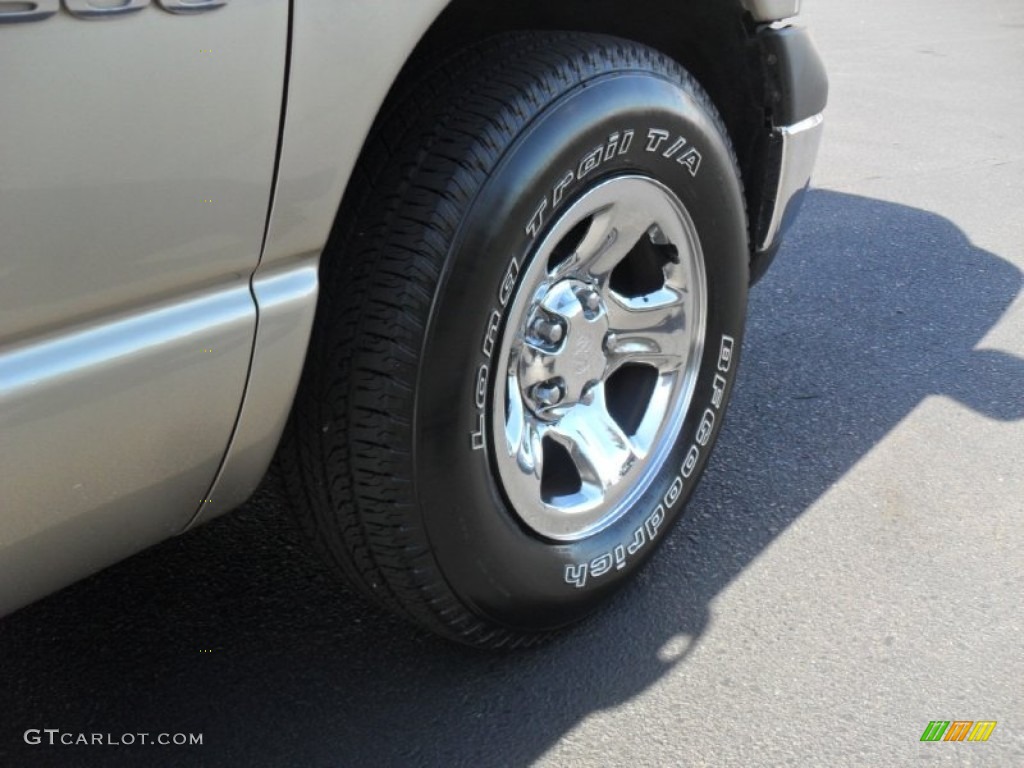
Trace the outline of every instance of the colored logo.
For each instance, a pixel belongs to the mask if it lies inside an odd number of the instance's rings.
[[[919,741],[987,741],[997,724],[997,721],[930,721]]]

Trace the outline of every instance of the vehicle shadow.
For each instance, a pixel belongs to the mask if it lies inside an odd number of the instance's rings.
[[[0,621],[0,710],[7,714],[0,730],[0,763],[10,765],[86,765],[136,761],[146,765],[526,765],[536,760],[591,712],[623,704],[685,660],[712,619],[710,602],[780,534],[929,395],[952,397],[992,420],[1024,420],[1024,359],[976,347],[1021,290],[1022,275],[1012,264],[973,246],[951,222],[934,214],[891,203],[827,191],[813,191],[778,263],[752,294],[750,322],[738,387],[716,453],[686,516],[646,571],[596,619],[536,650],[507,654],[476,653],[420,634],[342,591],[310,553],[267,491],[237,513],[149,551]],[[22,736],[29,727],[102,734],[202,732],[203,746],[167,747],[28,746]],[[678,709],[698,708],[700,701],[678,700]]]

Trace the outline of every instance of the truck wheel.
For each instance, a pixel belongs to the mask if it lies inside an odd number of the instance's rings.
[[[568,33],[518,33],[492,39],[437,65],[384,107],[352,180],[322,262],[320,301],[306,369],[280,455],[280,466],[299,518],[329,558],[362,591],[423,627],[467,644],[490,647],[520,645],[583,618],[631,578],[665,538],[700,476],[721,425],[737,366],[747,297],[749,248],[743,193],[728,136],[708,96],[679,64],[643,45],[609,37]]]

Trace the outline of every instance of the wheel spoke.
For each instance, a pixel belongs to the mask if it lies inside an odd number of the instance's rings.
[[[543,474],[543,459],[542,434],[538,424],[533,419],[529,417],[524,432],[524,438],[521,442],[517,456],[517,463],[523,475],[523,480],[534,488],[535,498],[541,499],[541,482]]]
[[[549,427],[548,434],[567,449],[580,474],[583,484],[595,487],[602,495],[620,481],[639,458],[629,438],[610,415],[605,402],[603,383],[594,388],[591,402],[578,404],[558,422]]]
[[[505,432],[508,455],[514,459],[518,471],[515,478],[515,483],[525,490],[532,493],[535,499],[541,499],[541,480],[543,473],[542,429],[535,419],[525,408],[521,397],[514,395],[509,400],[509,413]]]
[[[686,331],[687,318],[684,293],[671,289],[664,288],[646,296],[626,301],[614,297],[607,303],[611,332],[607,345],[608,369],[609,374],[626,363],[643,363],[653,366],[663,373],[677,370],[686,361],[690,339]]]
[[[641,237],[646,235],[653,222],[649,214],[644,210],[631,207],[623,203],[615,203],[592,215],[591,226],[571,257],[558,267],[554,274],[556,278],[571,271],[582,271],[599,280],[605,278],[629,252]]]

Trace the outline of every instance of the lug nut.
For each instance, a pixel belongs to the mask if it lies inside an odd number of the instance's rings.
[[[601,305],[601,298],[597,290],[589,289],[580,297],[581,302],[586,309],[590,311],[597,311]]]
[[[564,335],[564,330],[560,323],[554,322],[542,317],[538,317],[534,322],[532,326],[532,331],[535,336],[548,343],[555,344],[561,341]]]
[[[560,402],[564,397],[561,385],[555,381],[549,381],[536,385],[533,389],[533,399],[539,404],[543,406],[553,406]]]

